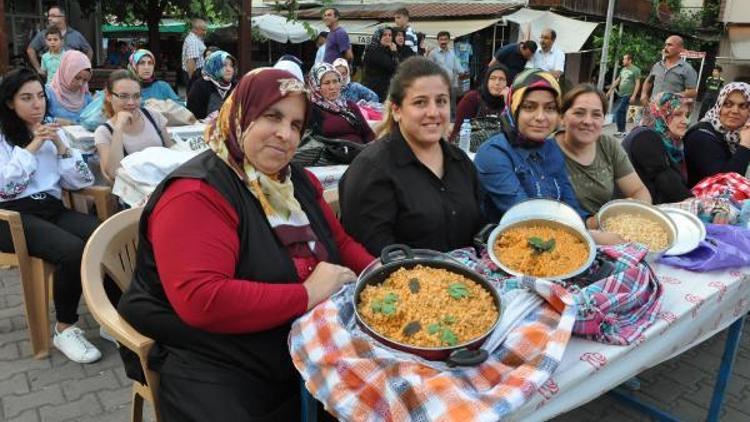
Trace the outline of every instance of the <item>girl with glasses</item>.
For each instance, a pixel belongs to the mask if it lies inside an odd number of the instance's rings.
[[[121,70],[112,73],[107,82],[105,91],[104,110],[105,114],[108,118],[107,122],[97,128],[94,134],[95,143],[100,161],[101,170],[105,178],[110,182],[114,180],[121,161],[125,156],[152,146],[159,146],[170,147],[174,144],[166,130],[167,120],[161,114],[151,112],[141,106],[141,87],[137,78],[126,70]]]
[[[714,106],[706,114],[701,121],[687,132],[684,138],[686,160],[689,186],[693,186],[706,177],[712,176],[719,173],[735,172],[745,176],[750,159],[750,85],[743,82],[734,82],[727,85],[722,89]]]

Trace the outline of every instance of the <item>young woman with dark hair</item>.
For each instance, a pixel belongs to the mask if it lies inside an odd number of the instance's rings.
[[[102,357],[100,351],[87,340],[82,330],[75,325],[78,319],[77,310],[81,295],[80,267],[82,254],[86,241],[97,225],[97,218],[67,209],[61,201],[63,188],[75,190],[91,185],[95,179],[77,149],[71,148],[63,132],[56,123],[51,123],[47,118],[47,100],[43,83],[38,75],[29,69],[20,69],[7,73],[0,84],[0,208],[20,212],[29,254],[51,263],[55,266],[53,289],[57,322],[54,326],[53,345],[71,360],[80,363],[90,363]],[[8,225],[0,222],[0,250],[9,252],[14,250]]]
[[[479,182],[472,162],[465,153],[445,140],[446,129],[449,121],[450,83],[447,74],[439,65],[422,57],[411,57],[401,64],[392,79],[389,91],[390,104],[381,138],[361,152],[348,168],[339,185],[342,222],[348,233],[360,242],[374,255],[379,255],[383,247],[395,243],[403,243],[412,247],[447,251],[472,245],[472,239],[482,225],[479,204]]]

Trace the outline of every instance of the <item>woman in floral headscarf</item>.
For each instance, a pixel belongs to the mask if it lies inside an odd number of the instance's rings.
[[[687,130],[690,108],[692,100],[673,93],[660,93],[651,101],[639,128],[634,128],[622,142],[638,175],[649,191],[654,204],[681,201],[693,195],[687,185],[687,172],[682,140]]]
[[[312,107],[310,117],[310,129],[313,134],[329,138],[342,139],[362,144],[372,141],[375,136],[372,130],[356,104],[341,97],[341,75],[331,64],[323,62],[313,66],[309,73],[308,82],[311,91]]]
[[[365,72],[363,84],[375,92],[379,98],[383,99],[387,97],[390,80],[399,64],[397,45],[393,42],[392,29],[387,27],[382,27],[375,30],[372,36],[369,44],[365,49],[362,60]]]
[[[733,82],[723,87],[715,104],[706,114],[703,119],[686,133],[684,139],[688,178],[688,185],[693,186],[706,177],[712,176],[720,173],[735,172],[745,176],[750,160],[750,85],[743,82]]]
[[[152,98],[162,100],[170,99],[182,104],[182,99],[177,95],[167,82],[155,79],[155,56],[149,50],[143,49],[139,49],[130,55],[128,63],[128,70],[139,80],[141,87],[141,99],[144,101]]]
[[[222,104],[236,84],[235,75],[235,68],[236,62],[235,58],[228,53],[222,50],[217,50],[208,57],[202,70],[202,78],[194,83],[191,87],[187,97],[187,107],[194,115],[198,119],[203,119],[215,111],[218,111]]]
[[[160,374],[159,395],[160,415],[163,421],[262,420],[300,420],[299,378],[287,349],[287,338],[292,321],[335,292],[373,259],[370,255],[344,232],[335,216],[323,199],[321,185],[313,175],[290,163],[305,127],[308,104],[304,85],[286,70],[263,68],[247,73],[222,106],[217,118],[205,132],[210,148],[174,171],[155,190],[144,209],[141,221],[137,264],[132,283],[120,302],[118,311],[133,327],[156,341],[149,365]]]
[[[492,137],[480,146],[474,162],[477,168],[480,180],[485,192],[482,205],[485,216],[489,221],[499,221],[501,215],[514,205],[529,198],[550,198],[562,201],[575,208],[583,219],[589,218],[590,214],[579,205],[565,167],[564,155],[552,137],[560,119],[561,93],[556,77],[547,72],[529,69],[517,75],[511,87],[508,105],[500,116],[502,132]]]
[[[359,83],[351,80],[351,71],[347,60],[343,58],[338,58],[333,61],[334,68],[338,71],[341,76],[341,95],[343,99],[356,103],[357,103],[361,100],[378,103],[380,99],[376,93],[370,89]]]
[[[80,122],[80,116],[85,107],[93,100],[89,91],[88,82],[91,78],[91,63],[86,55],[76,50],[69,50],[64,52],[57,72],[50,83],[46,87],[49,114],[61,125],[76,124]]]

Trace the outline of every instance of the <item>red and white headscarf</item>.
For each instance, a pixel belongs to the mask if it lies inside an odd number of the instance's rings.
[[[71,85],[76,76],[83,70],[90,70],[92,66],[90,61],[84,53],[76,50],[68,50],[63,53],[59,67],[52,80],[50,85],[61,105],[68,111],[76,112],[83,108],[85,101],[85,94],[89,92],[88,83],[83,84],[79,89],[73,89]]]

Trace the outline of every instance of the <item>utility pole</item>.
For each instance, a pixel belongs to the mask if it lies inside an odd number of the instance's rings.
[[[604,85],[608,59],[609,40],[611,35],[613,15],[614,12],[615,0],[609,0],[607,12],[605,31],[600,64],[599,74],[597,84],[598,90],[603,90]]]
[[[252,0],[242,0],[242,11],[240,16],[239,29],[239,41],[238,45],[239,49],[239,62],[240,77],[251,70],[252,64],[251,56],[252,48],[251,24],[252,8]]]

